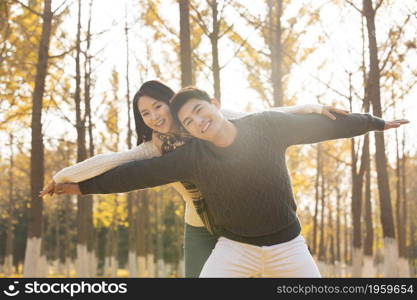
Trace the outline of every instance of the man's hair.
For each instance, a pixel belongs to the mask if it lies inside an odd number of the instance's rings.
[[[186,103],[191,99],[196,99],[206,101],[210,103],[211,103],[211,99],[207,92],[204,91],[193,86],[188,86],[183,88],[179,91],[171,98],[170,103],[171,112],[174,117],[177,121],[179,121],[178,117],[178,113],[182,106]]]

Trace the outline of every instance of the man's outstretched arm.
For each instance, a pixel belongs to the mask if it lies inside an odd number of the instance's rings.
[[[163,156],[145,160],[129,162],[91,179],[83,181],[78,184],[81,194],[104,194],[126,192],[138,189],[148,188],[166,184],[182,180],[190,180],[191,172],[191,165],[188,153],[187,144],[174,151]]]
[[[266,112],[265,115],[271,135],[275,135],[279,142],[288,145],[317,143],[323,141],[344,138],[349,138],[361,135],[371,131],[382,131],[391,128],[398,127],[409,122],[406,120],[399,120],[388,122],[368,114],[363,114],[353,113],[346,115],[338,115],[335,121],[319,115],[298,115],[284,114],[277,112]]]

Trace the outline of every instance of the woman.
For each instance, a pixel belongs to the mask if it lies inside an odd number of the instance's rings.
[[[175,121],[170,111],[169,102],[174,93],[169,87],[157,81],[149,81],[144,83],[136,94],[133,100],[134,117],[138,139],[138,146],[126,152],[110,153],[98,155],[72,166],[65,168],[53,176],[54,181],[39,195],[58,193],[57,194],[67,193],[71,185],[59,185],[59,189],[56,189],[56,183],[73,182],[83,181],[101,174],[113,168],[130,161],[145,159],[165,154],[186,143],[189,138]],[[186,203],[185,210],[184,252],[185,262],[185,277],[198,277],[205,262],[217,242],[217,237],[213,235],[205,228],[205,224],[197,213],[193,202],[201,198],[201,193],[190,183],[175,183],[174,186],[183,197]],[[334,119],[331,111],[344,114],[348,112],[330,107],[312,104],[276,109],[284,112],[299,113],[319,113]],[[225,116],[230,119],[237,118],[245,114],[224,111]]]

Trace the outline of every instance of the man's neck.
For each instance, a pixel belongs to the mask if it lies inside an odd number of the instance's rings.
[[[211,142],[213,144],[218,147],[227,147],[231,145],[234,141],[236,137],[237,133],[237,128],[233,123],[228,120],[225,120],[223,125],[221,129]]]

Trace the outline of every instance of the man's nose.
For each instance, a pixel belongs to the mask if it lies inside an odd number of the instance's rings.
[[[200,127],[204,124],[204,118],[197,116],[196,117],[195,115],[194,120]]]

